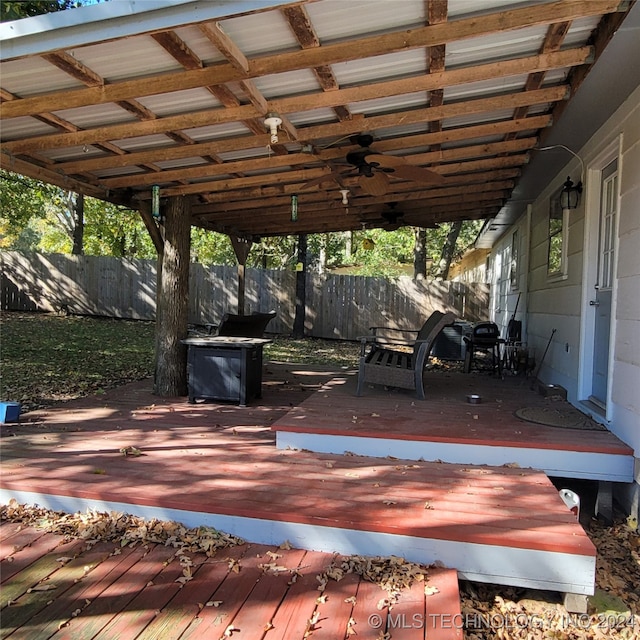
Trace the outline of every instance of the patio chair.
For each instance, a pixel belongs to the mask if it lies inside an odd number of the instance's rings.
[[[415,390],[419,399],[425,400],[423,377],[424,368],[435,340],[443,328],[454,323],[456,316],[450,312],[434,311],[419,330],[407,330],[391,327],[371,327],[372,335],[360,337],[361,349],[356,396],[360,396],[365,382],[393,387],[405,388]],[[402,334],[415,334],[415,339],[411,340],[402,339]],[[382,333],[399,335],[398,339],[383,336]]]
[[[465,361],[463,369],[465,373],[470,373],[474,364],[477,364],[479,354],[484,354],[490,356],[490,369],[493,373],[497,371],[498,375],[502,375],[502,363],[500,350],[505,341],[501,338],[498,326],[494,322],[485,321],[474,324],[471,334],[463,337],[466,347]]]
[[[255,312],[249,315],[242,315],[225,313],[218,325],[210,324],[206,325],[208,330],[209,335],[255,338],[262,338],[268,324],[276,315],[275,310],[267,313]]]

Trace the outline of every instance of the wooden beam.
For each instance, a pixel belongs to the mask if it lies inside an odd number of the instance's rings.
[[[193,208],[194,213],[205,212],[213,209],[219,203],[231,202],[245,198],[250,199],[261,198],[268,202],[275,197],[295,194],[301,197],[299,185],[291,184],[257,188],[248,191],[233,191],[217,194],[210,194],[202,204],[194,203]],[[445,196],[458,194],[460,190],[459,186],[440,187],[436,190],[415,188],[415,184],[407,189],[406,184],[392,184],[388,193],[384,196],[355,198],[351,193],[351,203],[356,206],[369,202],[401,202],[413,200],[422,200],[432,197],[434,193]],[[478,184],[469,184],[463,193],[472,197],[477,192],[489,190],[506,190],[514,187],[513,181],[505,180],[501,181],[491,181]],[[312,192],[304,196],[303,202],[320,200],[341,202],[341,196],[334,187],[320,191]]]
[[[426,122],[435,117],[452,117],[474,113],[488,112],[509,107],[516,107],[524,103],[529,104],[558,100],[566,98],[566,89],[562,87],[553,87],[536,91],[513,94],[496,98],[480,99],[409,112],[403,119],[404,123]],[[174,179],[203,177],[209,175],[219,175],[235,171],[243,171],[262,168],[265,157],[233,163],[203,167],[195,167],[162,172],[162,181],[169,181]],[[156,177],[137,174],[134,176],[126,176],[105,180],[102,182],[112,188],[156,183]],[[291,154],[290,156],[266,158],[268,164],[263,168],[269,168],[269,161],[275,166],[286,166],[288,159],[295,155],[301,156],[300,163],[305,162],[312,163],[315,159],[307,154]],[[397,119],[396,114],[389,116],[373,116],[371,126],[380,127],[387,123],[391,126]],[[343,130],[348,124],[350,129],[359,127],[354,123],[337,123],[331,130]],[[326,129],[322,127],[311,128],[314,136],[327,135]],[[6,146],[15,153],[25,151],[19,147],[17,152],[10,142]],[[303,136],[309,136],[310,129],[299,132]],[[132,158],[124,166],[138,163]],[[85,163],[80,163],[79,168],[86,170]],[[292,164],[299,164],[293,158]],[[198,155],[193,151],[190,156]]]
[[[63,71],[72,77],[78,80],[89,87],[102,87],[105,83],[103,78],[77,60],[66,52],[60,51],[60,52],[45,54],[41,57]]]
[[[99,88],[81,89],[24,98],[7,104],[2,117],[15,117],[110,102],[156,94],[160,85],[165,92],[222,84],[236,80],[359,59],[418,48],[430,47],[462,39],[544,24],[548,24],[616,12],[619,7],[619,0],[561,0],[547,4],[529,6],[482,16],[481,20],[475,17],[441,23],[419,28],[326,45],[294,52],[262,57],[248,62],[247,70],[241,55],[231,56],[240,69],[230,64],[223,64],[177,73],[168,73],[116,83]],[[206,25],[217,32],[221,30]]]
[[[209,191],[218,192],[249,186],[265,185],[266,183],[275,184],[289,183],[293,181],[304,182],[322,174],[323,170],[309,170],[308,173],[299,174],[294,177],[285,173],[275,173],[267,176],[263,175],[205,183],[163,188],[160,192],[164,195],[195,194],[195,195]],[[344,178],[345,187],[357,187],[357,177]],[[452,176],[448,176],[445,181],[446,185],[452,178]]]
[[[197,156],[204,156],[227,151],[237,150],[244,145],[248,148],[254,144],[253,139],[248,137],[240,140],[233,140],[197,143],[191,147],[171,147],[147,151],[130,153],[127,158],[118,159],[112,157],[92,158],[56,163],[56,169],[66,173],[73,173],[77,171],[93,171],[142,164],[146,162],[159,162]],[[518,133],[546,128],[551,124],[551,117],[545,115],[516,120],[509,120],[474,126],[463,129],[452,128],[434,135],[430,134],[417,135],[409,137],[405,136],[392,140],[376,141],[375,146],[377,150],[386,151],[416,146],[450,142],[470,138],[506,134],[510,132]],[[333,125],[328,125],[326,129],[317,127],[318,136],[321,129],[325,130],[328,136],[341,135]],[[328,150],[319,154],[322,159],[331,157]],[[367,124],[371,119],[361,120],[362,124],[367,131]],[[265,135],[265,145],[267,140]]]
[[[151,37],[159,44],[186,69],[200,69],[204,66],[201,60],[179,36],[173,31],[164,31],[164,32],[151,33]]]
[[[201,23],[200,28],[203,33],[226,58],[230,62],[232,66],[243,74],[247,74],[250,67],[248,59],[226,33],[219,22],[202,24]]]
[[[109,201],[107,194],[107,190],[79,180],[60,174],[54,170],[48,169],[20,159],[15,157],[11,157],[4,153],[0,153],[0,168],[25,175],[44,182],[58,186],[64,189]]]
[[[431,25],[446,22],[448,9],[448,0],[426,0],[427,18],[427,23]],[[428,74],[442,73],[445,68],[445,55],[446,45],[440,44],[428,48],[427,58]],[[444,101],[444,91],[442,88],[432,89],[429,93],[429,106],[435,107],[442,105]],[[429,131],[436,132],[442,130],[442,123],[439,119],[429,122]]]
[[[125,137],[154,133],[163,133],[170,130],[188,128],[183,121],[181,126],[177,126],[176,119],[183,119],[183,115],[156,120],[124,125],[114,125],[83,131],[42,136],[5,143],[2,148],[11,153],[16,154],[55,148],[88,144]],[[559,86],[538,90],[453,103],[442,106],[406,112],[403,118],[403,124],[423,123],[432,119],[447,118],[507,108],[513,108],[526,104],[537,104],[567,99],[567,87]],[[371,128],[397,125],[398,114],[390,114],[381,116],[372,116],[356,122],[341,122],[333,125],[330,130],[351,132],[364,122],[368,121]],[[250,111],[255,114],[255,108],[248,105],[234,109],[217,109],[206,116],[209,120],[215,119],[219,122],[227,122],[231,112]],[[300,132],[300,136],[309,139],[319,138],[328,135],[328,127],[310,127]],[[260,146],[261,136],[256,136],[247,148],[254,148]],[[240,143],[233,140],[231,149],[237,149]],[[264,135],[265,145],[270,136]]]

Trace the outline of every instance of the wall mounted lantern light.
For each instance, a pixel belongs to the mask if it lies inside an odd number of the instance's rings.
[[[557,144],[549,146],[538,148],[539,151],[546,151],[560,148],[568,152],[576,158],[580,162],[581,170],[581,175],[577,184],[574,184],[569,176],[564,183],[560,195],[560,209],[565,210],[577,209],[583,189],[583,184],[582,180],[585,173],[584,163],[580,156],[566,146],[561,144]]]
[[[569,209],[576,209],[580,201],[580,197],[583,189],[581,180],[575,185],[569,176],[564,184],[560,196],[560,202],[562,210]]]

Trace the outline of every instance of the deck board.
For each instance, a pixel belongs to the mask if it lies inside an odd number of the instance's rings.
[[[391,393],[382,398],[359,398],[343,392],[326,399],[327,388],[345,388],[337,371],[292,371],[285,366],[280,371],[287,385],[266,385],[260,405],[244,407],[212,403],[188,404],[185,398],[163,399],[153,396],[144,383],[41,412],[12,429],[14,436],[3,441],[3,473],[0,496],[72,511],[90,506],[102,510],[121,510],[142,516],[179,520],[190,526],[206,524],[273,548],[289,537],[296,546],[307,550],[376,555],[396,554],[427,563],[441,559],[470,579],[483,579],[511,584],[587,591],[592,588],[596,550],[560,498],[544,472],[514,466],[477,466],[276,449],[272,426],[300,419],[301,424],[316,415],[307,407],[324,406],[325,420],[342,420],[338,428],[352,429],[366,413],[354,411],[353,401],[364,401],[369,420],[380,420],[384,398],[387,411],[408,420],[419,409],[427,418],[435,412],[423,411],[436,399],[418,403],[409,394]],[[495,571],[489,558],[507,553],[513,571],[536,574],[532,583],[525,577]],[[492,434],[489,416],[473,420],[474,429]],[[140,457],[123,456],[120,449],[131,445],[143,451]],[[193,635],[204,620],[199,616],[186,636]],[[549,577],[537,575],[538,566],[548,568]],[[306,384],[290,383],[298,375]],[[467,567],[451,564],[465,560]]]
[[[237,630],[230,637],[284,640],[304,640],[310,627],[315,629],[311,637],[347,638],[346,628],[357,620],[357,638],[377,638],[391,621],[394,639],[397,625],[392,609],[376,607],[388,595],[379,586],[349,573],[341,582],[329,581],[325,597],[320,603],[317,576],[330,566],[334,555],[295,549],[277,549],[278,559],[266,552],[277,553],[270,546],[246,544],[219,550],[211,557],[200,554],[189,554],[194,566],[193,579],[181,587],[172,580],[182,569],[177,559],[166,561],[172,549],[155,545],[121,548],[117,542],[103,542],[90,547],[83,541],[73,540],[82,544],[73,563],[90,567],[85,576],[74,582],[70,573],[63,582],[61,574],[72,566],[71,562],[51,576],[58,588],[46,592],[46,603],[35,616],[18,613],[31,593],[20,596],[14,605],[3,610],[2,635],[21,639],[44,638],[129,638],[172,640],[185,637],[202,638],[219,638],[231,627]],[[450,617],[460,612],[457,580],[452,570],[429,569],[427,580],[439,594],[447,596],[441,612]],[[416,582],[412,588],[401,593],[398,604],[404,608],[409,601],[413,611],[424,609],[424,582]],[[296,581],[288,571],[274,576],[259,565],[272,560],[296,571]],[[66,553],[68,545],[52,534],[43,532],[43,537],[50,539],[54,554]],[[402,631],[407,640],[425,640],[425,627],[416,626]],[[239,573],[230,569],[230,558],[241,561]],[[9,585],[20,583],[24,577],[18,574],[11,578]],[[41,555],[34,564],[40,564],[48,555],[41,546]],[[369,616],[380,616],[380,625],[371,623]],[[318,614],[315,626],[308,623],[317,609]],[[351,593],[356,597],[346,602]]]

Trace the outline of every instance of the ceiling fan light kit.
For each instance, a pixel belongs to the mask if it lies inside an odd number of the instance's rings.
[[[353,167],[344,172],[338,172],[334,171],[307,182],[301,188],[305,189],[332,180],[337,181],[356,172],[358,185],[364,194],[375,197],[385,195],[389,192],[390,176],[409,181],[431,185],[444,183],[444,178],[436,172],[411,163],[402,157],[382,154],[377,152],[371,148],[374,140],[370,134],[358,134],[349,138],[350,142],[360,147],[346,153],[345,162]]]

